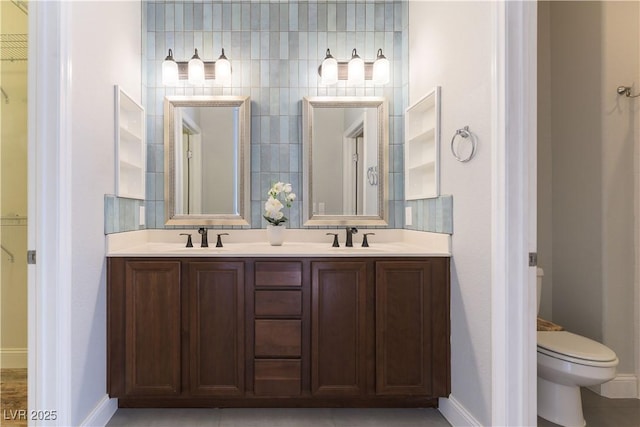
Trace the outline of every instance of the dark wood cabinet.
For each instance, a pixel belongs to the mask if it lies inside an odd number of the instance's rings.
[[[381,261],[376,263],[376,296],[375,300],[376,338],[376,393],[382,395],[443,395],[448,392],[448,378],[447,374],[448,354],[448,310],[442,302],[448,301],[448,296],[439,284],[448,277],[442,262],[424,261]]]
[[[364,407],[414,407],[437,406],[437,397],[447,397],[450,391],[449,308],[449,258],[386,257],[344,258],[127,258],[113,257],[108,259],[108,390],[110,397],[118,397],[120,407],[322,407],[341,406]]]
[[[109,343],[115,345],[110,347],[110,388],[113,394],[132,396],[142,395],[165,396],[174,396],[180,394],[181,389],[180,284],[181,265],[179,261],[127,261],[118,264],[113,274],[120,276],[120,280],[110,286],[109,315],[110,320]]]
[[[244,300],[244,262],[232,262],[110,258],[108,272],[108,388],[111,397],[190,396],[241,396],[244,392],[244,371],[245,367],[244,346],[245,319]]]
[[[303,263],[299,261],[272,261],[255,261],[254,311],[250,314],[254,320],[254,390],[255,396],[266,397],[298,397],[302,394],[303,372],[308,363],[308,350],[306,341],[308,320],[303,317]]]
[[[242,396],[244,388],[244,262],[188,262],[188,307],[186,311],[189,315],[189,347],[190,393],[195,396],[205,395]]]
[[[312,341],[311,345],[312,371],[312,394],[333,396],[348,395],[356,396],[365,394],[366,360],[365,340],[366,330],[366,291],[367,279],[365,262],[335,261],[311,262],[312,282]]]

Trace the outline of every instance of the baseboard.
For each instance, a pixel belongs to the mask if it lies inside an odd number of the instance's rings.
[[[26,369],[28,365],[27,352],[27,348],[2,348],[0,351],[0,367],[3,369]]]
[[[600,385],[589,387],[589,389],[604,397],[611,398],[638,398],[638,388],[639,390],[638,378],[632,374],[619,374],[612,380],[606,383]]]
[[[80,425],[83,427],[104,427],[109,421],[115,413],[118,407],[118,400],[109,398],[109,396],[105,394],[103,398],[100,400],[96,406]]]
[[[473,417],[455,398],[451,394],[448,398],[439,398],[439,410],[442,414],[452,426],[481,426],[482,424]]]

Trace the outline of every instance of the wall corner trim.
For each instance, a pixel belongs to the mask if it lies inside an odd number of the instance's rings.
[[[439,398],[439,410],[442,414],[452,426],[482,426],[482,425],[452,394],[447,398]]]
[[[118,407],[118,399],[111,399],[106,393],[96,405],[86,418],[82,422],[80,426],[85,427],[104,427],[114,415]]]

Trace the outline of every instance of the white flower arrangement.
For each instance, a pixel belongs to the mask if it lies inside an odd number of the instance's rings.
[[[281,211],[285,205],[289,208],[291,207],[292,203],[296,198],[296,194],[292,192],[292,185],[289,183],[278,182],[273,184],[268,193],[268,197],[265,206],[265,213],[263,216],[269,223],[275,226],[278,226],[288,220]]]

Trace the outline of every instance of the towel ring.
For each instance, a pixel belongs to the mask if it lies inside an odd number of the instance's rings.
[[[635,98],[640,96],[640,93],[635,95],[632,95],[631,92],[631,87],[627,86],[619,86],[617,89],[617,94],[620,95],[624,95],[629,98]]]
[[[453,155],[458,161],[463,162],[467,162],[473,158],[475,154],[476,148],[476,141],[470,131],[468,126],[464,126],[464,128],[458,129],[454,135],[451,140],[451,151]],[[458,136],[462,137],[464,139],[469,139],[471,142],[471,153],[465,158],[461,157],[456,151],[455,146],[455,141]]]

